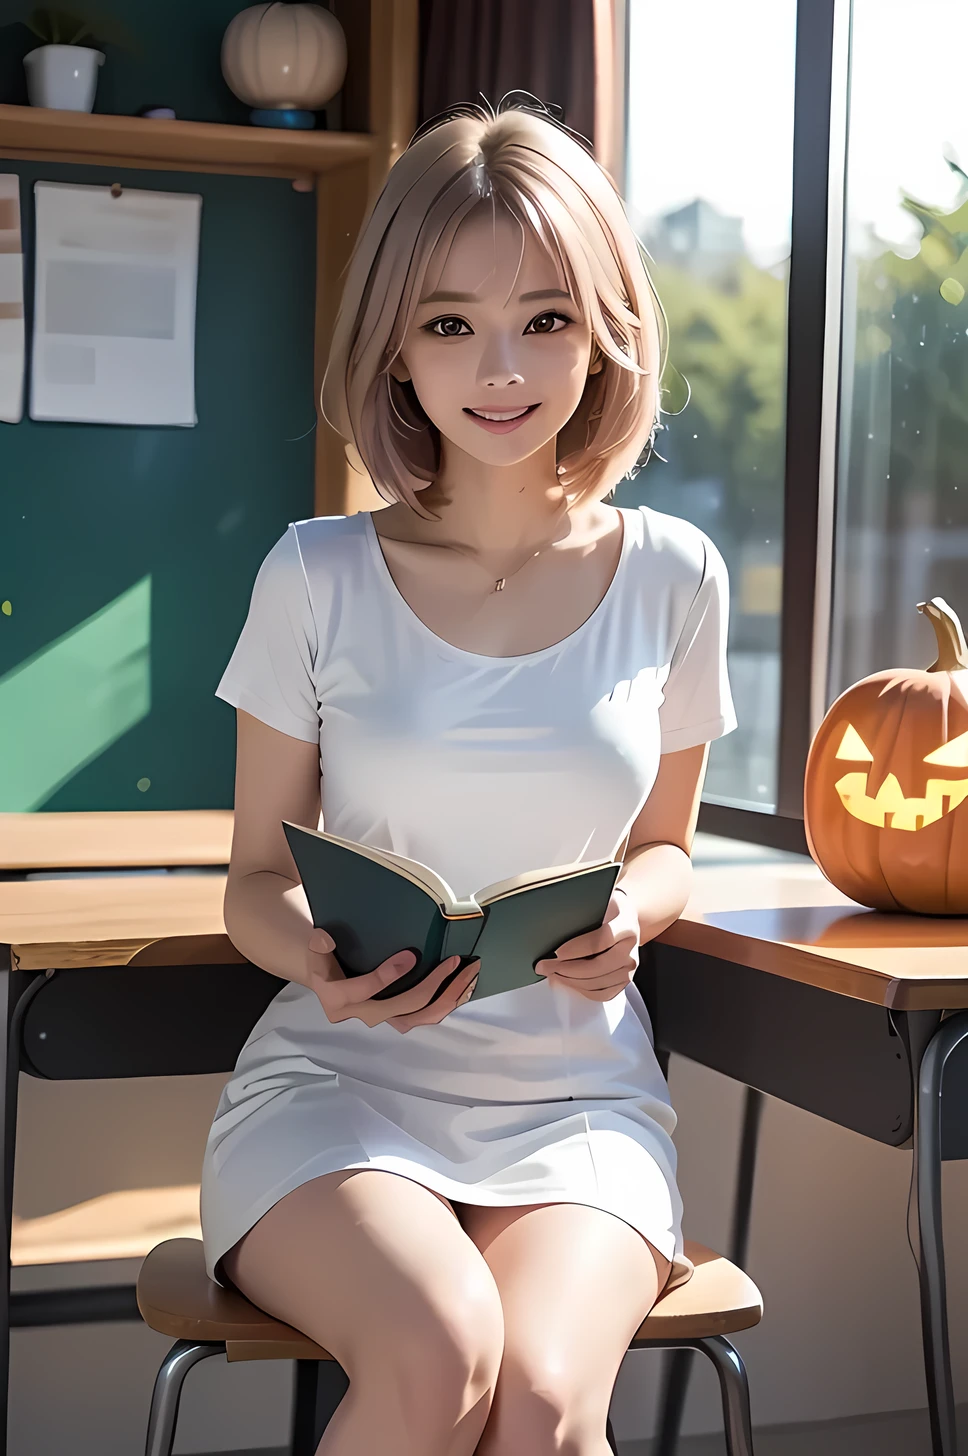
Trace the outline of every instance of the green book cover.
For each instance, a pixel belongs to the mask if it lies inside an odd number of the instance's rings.
[[[416,860],[283,821],[283,828],[306,893],[314,925],[333,936],[337,961],[346,976],[364,975],[395,954],[409,948],[418,957],[415,966],[373,997],[382,1001],[420,983],[442,960],[459,953],[461,965],[443,982],[434,1000],[473,957],[481,960],[474,1000],[544,981],[533,969],[535,962],[550,957],[562,942],[601,926],[622,863],[609,859],[540,869],[489,885],[462,901],[435,871]]]

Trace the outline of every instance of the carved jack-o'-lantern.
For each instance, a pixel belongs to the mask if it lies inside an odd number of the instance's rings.
[[[846,690],[831,707],[814,736],[805,771],[804,818],[809,851],[827,879],[858,903],[877,909],[943,915],[968,915],[968,651],[958,617],[940,597],[917,605],[933,624],[938,642],[938,658],[930,668],[888,670],[871,675]]]

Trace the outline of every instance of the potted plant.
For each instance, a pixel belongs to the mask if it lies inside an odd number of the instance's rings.
[[[104,53],[93,43],[96,35],[100,41],[123,43],[112,34],[114,27],[103,19],[85,19],[73,13],[47,8],[37,8],[28,13],[24,24],[43,43],[24,57],[30,105],[39,107],[90,112],[93,108],[99,67],[105,61]]]

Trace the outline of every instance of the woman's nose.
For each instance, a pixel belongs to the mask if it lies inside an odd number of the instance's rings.
[[[514,343],[510,340],[498,338],[486,344],[482,352],[477,376],[479,385],[501,388],[513,384],[523,384],[524,378],[519,362],[515,357]]]

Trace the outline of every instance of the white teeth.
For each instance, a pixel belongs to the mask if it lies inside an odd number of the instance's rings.
[[[469,411],[481,418],[492,421],[498,421],[502,422],[518,418],[529,411],[529,406],[517,411],[495,412],[488,412],[476,410]]]

